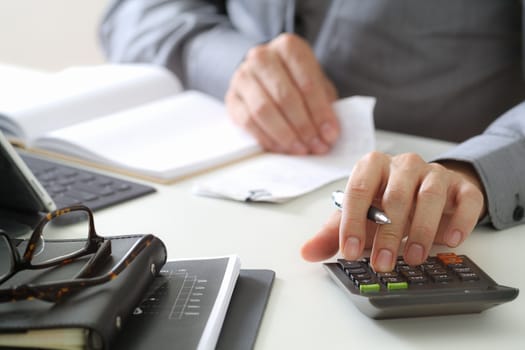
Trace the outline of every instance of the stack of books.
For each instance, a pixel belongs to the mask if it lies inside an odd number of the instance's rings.
[[[74,350],[141,349],[153,348],[158,349],[245,349],[253,346],[259,325],[270,291],[274,275],[272,270],[240,270],[240,258],[235,255],[220,257],[183,259],[166,262],[167,252],[162,242],[157,237],[115,280],[63,297],[55,303],[36,299],[0,303],[0,347]],[[4,289],[23,284],[35,284],[71,278],[85,263],[84,259],[73,263],[43,270],[22,271],[3,283],[0,288]],[[111,237],[112,254],[100,274],[117,262],[141,235]],[[58,254],[85,243],[78,240],[46,241],[46,250]],[[18,249],[25,249],[25,241],[18,240]]]

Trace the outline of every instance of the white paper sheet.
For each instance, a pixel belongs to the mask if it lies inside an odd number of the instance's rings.
[[[324,185],[349,175],[357,160],[367,153],[375,149],[373,114],[375,99],[371,97],[355,96],[337,101],[334,105],[335,110],[341,124],[341,137],[329,154],[318,156],[295,156],[266,153],[218,171],[196,183],[192,191],[198,195],[246,201],[283,202],[314,190]]]

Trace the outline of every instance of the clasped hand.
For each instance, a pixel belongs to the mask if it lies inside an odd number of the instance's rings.
[[[332,84],[325,76],[310,46],[301,38],[293,34],[283,34],[268,43],[252,48],[234,74],[225,97],[226,107],[234,122],[246,130],[258,140],[259,144],[268,151],[298,155],[327,153],[339,136],[340,131],[338,122],[331,105],[337,98],[336,90]]]

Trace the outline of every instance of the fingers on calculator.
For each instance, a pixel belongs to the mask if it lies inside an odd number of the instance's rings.
[[[336,262],[323,264],[338,285],[343,288],[361,311],[368,316],[376,319],[436,315],[470,313],[479,312],[502,303],[510,301],[518,296],[518,289],[499,285],[491,278],[466,255],[457,255],[453,253],[440,253],[430,257],[421,265],[413,266],[406,264],[402,257],[398,257],[394,270],[390,272],[376,273],[371,267],[369,258],[358,260],[351,260],[340,259]]]

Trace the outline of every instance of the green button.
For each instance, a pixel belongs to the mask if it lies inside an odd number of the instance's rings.
[[[408,289],[408,283],[406,282],[394,282],[390,283],[387,283],[387,289],[389,290],[393,290]]]
[[[375,292],[379,292],[380,290],[380,285],[376,283],[374,284],[362,284],[359,286],[361,294],[362,293]]]

